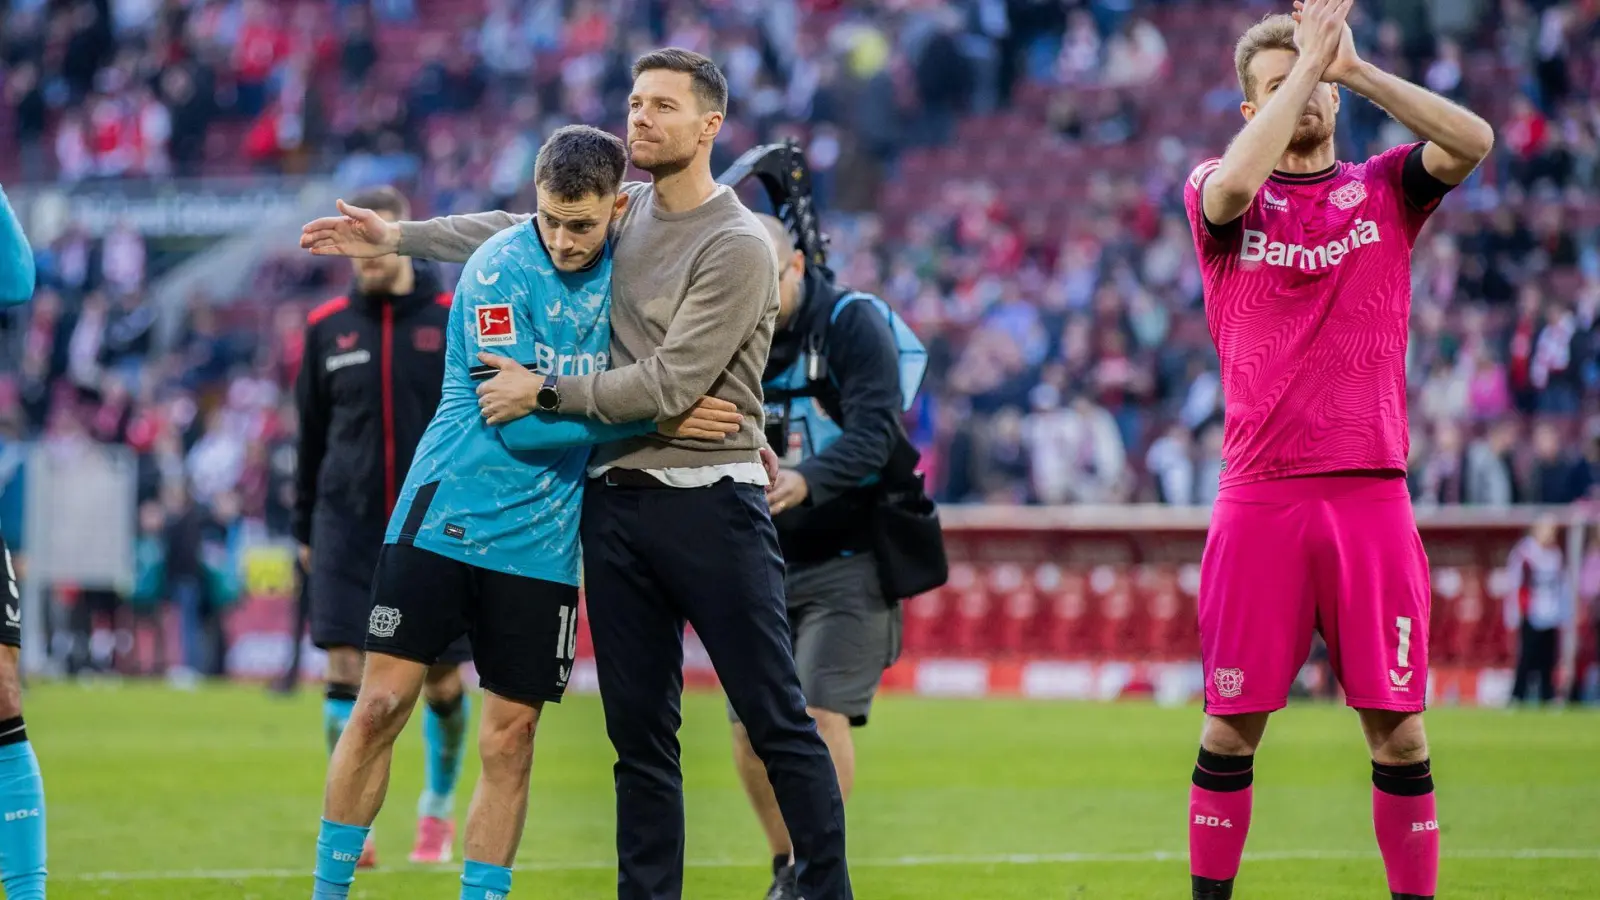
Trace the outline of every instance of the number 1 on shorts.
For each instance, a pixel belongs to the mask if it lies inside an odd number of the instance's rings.
[[[1408,617],[1397,617],[1395,623],[1398,633],[1397,668],[1408,668],[1412,625],[1412,619]]]
[[[578,622],[577,609],[572,607],[563,606],[559,608],[560,622],[556,655],[557,659],[571,659],[576,657],[576,634]]]

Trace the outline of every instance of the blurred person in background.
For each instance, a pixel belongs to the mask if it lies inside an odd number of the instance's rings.
[[[1527,535],[1511,550],[1506,565],[1508,580],[1503,613],[1507,631],[1517,636],[1517,658],[1511,697],[1518,702],[1550,703],[1556,698],[1555,678],[1561,630],[1571,622],[1575,609],[1574,590],[1556,519],[1547,516],[1538,520]]]
[[[1577,588],[1577,613],[1586,618],[1594,640],[1593,647],[1596,657],[1589,660],[1589,665],[1600,673],[1600,526],[1595,526],[1587,532],[1583,558],[1580,565]],[[1573,673],[1571,696],[1573,703],[1584,699],[1588,687],[1583,657],[1580,652],[1577,659],[1578,668]],[[1592,702],[1600,702],[1600,694],[1589,698]],[[1580,634],[1578,640],[1580,649],[1585,640]]]
[[[1152,443],[1146,457],[1146,468],[1156,479],[1158,501],[1166,505],[1185,506],[1195,503],[1197,469],[1194,457],[1192,433],[1182,423],[1172,423],[1164,435]]]
[[[811,265],[781,220],[761,215],[779,258],[779,311],[773,342],[763,377],[769,444],[781,452],[782,468],[768,497],[785,562],[785,593],[796,662],[807,707],[830,751],[842,798],[848,803],[857,770],[852,728],[865,726],[882,674],[898,658],[902,625],[901,598],[885,595],[875,551],[874,509],[892,459],[910,471],[904,452],[911,449],[901,425],[902,373],[896,339],[877,297],[853,292],[834,283],[829,270]],[[798,900],[792,844],[764,765],[730,704],[735,760],[743,785],[770,844],[774,877],[766,900]]]
[[[1534,457],[1527,490],[1523,497],[1525,502],[1555,505],[1566,504],[1578,499],[1586,488],[1582,481],[1585,470],[1569,454],[1560,425],[1550,421],[1542,421],[1535,426],[1532,440]]]
[[[440,401],[444,372],[445,335],[451,298],[432,266],[402,255],[353,260],[354,281],[348,294],[318,306],[308,317],[296,393],[300,426],[293,536],[299,543],[299,564],[307,574],[313,643],[328,652],[323,722],[326,745],[331,755],[352,714],[361,683],[374,574],[388,521],[418,444]],[[424,685],[424,736],[427,783],[419,800],[417,834],[410,860],[420,863],[449,862],[455,841],[454,801],[470,711],[458,667],[471,658],[469,641],[464,634],[429,668]],[[379,187],[354,195],[352,203],[394,222],[406,218],[410,203],[393,187]],[[363,869],[377,864],[370,834],[360,857]]]
[[[1512,457],[1519,429],[1515,422],[1501,422],[1492,425],[1485,436],[1472,442],[1467,449],[1463,498],[1465,503],[1474,505],[1507,506],[1515,501],[1515,482],[1513,474]]]
[[[138,513],[138,528],[134,551],[134,582],[126,601],[132,617],[129,628],[135,648],[140,630],[149,630],[153,646],[153,657],[149,666],[145,666],[136,657],[132,663],[137,674],[159,675],[166,656],[166,634],[162,614],[167,597],[165,569],[166,547],[164,532],[166,517],[163,505],[157,500],[147,500],[140,505]]]

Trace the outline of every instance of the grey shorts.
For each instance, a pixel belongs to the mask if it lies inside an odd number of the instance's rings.
[[[799,679],[808,706],[847,716],[854,727],[864,726],[884,671],[897,660],[901,649],[902,607],[884,601],[874,558],[868,553],[818,563],[789,566],[785,581],[790,627]],[[730,706],[728,710],[729,721],[738,721]]]

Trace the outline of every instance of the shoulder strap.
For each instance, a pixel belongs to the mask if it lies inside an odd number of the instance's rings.
[[[887,317],[890,313],[887,303],[880,298],[873,295],[857,291],[852,291],[844,294],[838,298],[828,320],[829,325],[833,324],[845,308],[852,302],[862,299],[867,299],[873,301],[878,306],[880,311]]]

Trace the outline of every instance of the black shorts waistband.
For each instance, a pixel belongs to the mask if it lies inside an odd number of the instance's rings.
[[[668,489],[672,487],[644,470],[616,468],[612,468],[607,470],[601,475],[594,479],[610,487],[617,487],[637,489]]]

